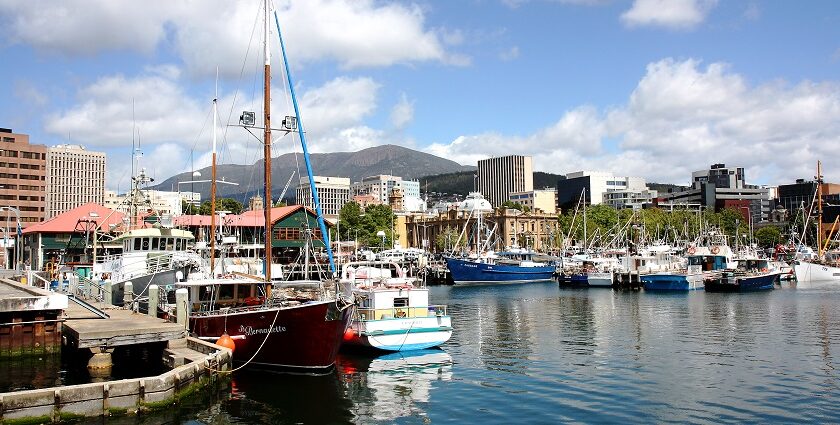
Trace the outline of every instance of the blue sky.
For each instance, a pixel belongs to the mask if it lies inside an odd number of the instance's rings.
[[[584,170],[605,170],[658,182],[687,183],[692,172],[719,162],[746,167],[749,183],[778,184],[813,175],[817,158],[823,160],[827,179],[840,182],[840,167],[833,163],[840,153],[840,4],[835,1],[597,0],[372,1],[274,0],[284,31],[310,147],[313,152],[351,151],[392,142],[472,165],[483,158],[514,153],[534,156],[535,170],[562,173]],[[259,109],[260,27],[250,39],[259,15],[259,1],[171,1],[117,2],[105,0],[31,1],[0,0],[0,47],[5,65],[0,70],[0,126],[31,135],[31,142],[52,145],[69,142],[108,153],[108,188],[127,189],[132,139],[142,142],[142,163],[158,180],[210,163],[210,108],[217,66],[219,70],[220,162],[249,164],[261,158],[260,146],[240,129],[227,127],[243,109]],[[276,40],[272,38],[274,59],[274,119],[289,113],[288,93],[284,90]],[[287,137],[274,143],[274,155],[300,149]]]

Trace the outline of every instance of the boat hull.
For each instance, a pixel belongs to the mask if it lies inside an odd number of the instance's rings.
[[[800,261],[794,265],[794,269],[796,280],[801,282],[810,281],[836,281],[840,280],[840,267],[838,267],[803,261]]]
[[[772,290],[779,282],[780,274],[777,272],[750,276],[735,276],[727,274],[718,279],[714,279],[706,282],[705,289],[708,292],[743,292]]]
[[[446,261],[453,281],[457,284],[484,283],[520,283],[546,281],[550,281],[555,271],[555,266],[526,266],[491,264],[477,262],[466,260],[448,258]]]
[[[345,332],[350,322],[353,310],[352,306],[339,307],[333,300],[312,302],[291,307],[260,307],[248,310],[209,315],[196,314],[190,317],[190,329],[196,336],[207,339],[217,338],[226,331],[233,338],[235,345],[233,357],[234,363],[239,364],[247,362],[249,368],[309,373],[325,373],[332,369]]]
[[[580,273],[567,274],[563,273],[557,276],[558,283],[562,286],[581,287],[588,287],[588,275]]]
[[[612,273],[604,273],[599,272],[595,273],[587,273],[587,280],[588,286],[593,287],[598,287],[611,288],[613,285],[613,278]]]
[[[438,316],[371,320],[354,320],[349,329],[345,332],[344,341],[346,345],[389,351],[403,351],[418,350],[436,347],[448,341],[452,334],[451,317],[443,316]]]
[[[639,277],[646,291],[683,291],[700,290],[704,289],[704,284],[702,278],[696,278],[692,276],[684,274],[650,274]]]

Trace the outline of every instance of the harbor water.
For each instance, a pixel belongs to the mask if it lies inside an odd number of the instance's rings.
[[[234,376],[232,392],[208,404],[184,404],[167,420],[173,423],[547,423],[572,422],[601,423],[753,423],[784,422],[813,423],[836,422],[840,416],[840,284],[787,285],[769,292],[740,294],[619,292],[606,289],[561,289],[554,283],[512,285],[432,288],[431,301],[449,305],[455,331],[451,340],[439,350],[384,355],[342,354],[335,373],[318,377],[245,373]]]

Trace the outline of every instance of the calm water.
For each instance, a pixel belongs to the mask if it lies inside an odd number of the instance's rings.
[[[837,422],[840,418],[840,393],[837,369],[840,364],[840,286],[785,287],[766,293],[732,294],[663,294],[601,290],[567,290],[550,283],[542,284],[475,287],[434,287],[432,293],[433,302],[449,304],[456,332],[442,350],[380,356],[342,355],[336,374],[321,377],[245,374],[234,377],[232,394],[203,407],[184,407],[168,421],[182,423],[466,423],[649,422],[708,423],[733,422]]]

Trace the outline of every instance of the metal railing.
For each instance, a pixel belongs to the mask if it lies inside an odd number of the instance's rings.
[[[383,309],[361,308],[357,307],[356,312],[357,319],[362,321],[401,318],[420,318],[442,316],[447,316],[447,305],[430,305],[423,307],[396,307]]]

